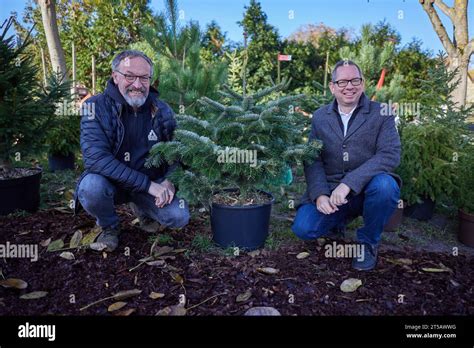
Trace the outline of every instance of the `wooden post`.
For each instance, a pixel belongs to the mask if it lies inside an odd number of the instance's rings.
[[[72,44],[72,49],[71,47],[72,55],[72,85],[71,83],[72,89],[71,94],[73,94],[77,91],[75,91],[76,83],[76,56],[75,45],[73,41]]]
[[[328,67],[329,55],[329,51],[327,51],[326,58],[325,66],[324,77],[324,88],[323,95],[326,96],[327,86],[327,81]]]
[[[280,57],[280,52],[278,52],[277,55],[277,80],[279,85],[281,83],[280,66],[280,62],[279,55]]]
[[[95,86],[96,88],[95,83],[95,57],[93,54],[92,59],[92,95],[95,95]]]
[[[242,80],[243,93],[243,97],[247,96],[246,95],[246,68],[248,59],[247,44],[247,32],[245,32],[243,33],[244,39],[244,50],[245,54],[243,68],[244,68]]]
[[[42,65],[43,75],[43,79],[44,87],[48,86],[47,85],[46,70],[45,56],[43,48],[41,46],[41,57]]]

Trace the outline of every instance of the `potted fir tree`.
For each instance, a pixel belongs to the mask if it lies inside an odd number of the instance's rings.
[[[75,151],[79,148],[80,130],[80,121],[79,112],[74,108],[67,108],[65,113],[57,114],[52,125],[48,130],[46,138],[46,142],[48,146],[48,162],[50,171],[65,170],[73,170],[75,163]]]
[[[43,148],[44,135],[54,115],[57,103],[68,94],[68,86],[64,84],[55,76],[49,79],[49,88],[43,88],[37,78],[37,68],[33,65],[31,56],[25,55],[25,49],[30,43],[28,36],[24,42],[15,42],[13,36],[6,37],[12,23],[11,17],[5,25],[0,37],[0,179],[0,215],[8,214],[18,209],[34,211],[39,207],[39,185],[42,172],[40,168],[14,168],[15,161],[23,161],[30,155],[40,152]]]
[[[184,165],[172,174],[171,181],[178,183],[181,196],[191,202],[200,202],[211,211],[211,225],[214,242],[223,247],[233,246],[249,250],[262,247],[268,234],[270,214],[273,197],[267,190],[275,180],[284,177],[291,165],[315,159],[321,147],[320,142],[303,143],[304,126],[310,122],[307,118],[294,111],[295,104],[303,95],[278,97],[268,102],[270,95],[280,95],[289,84],[285,81],[277,85],[247,96],[237,93],[226,85],[221,92],[224,98],[223,103],[204,97],[199,100],[205,110],[206,120],[187,115],[177,115],[178,128],[175,134],[175,141],[158,144],[152,149],[148,165],[160,165],[161,161],[173,162],[179,161]]]
[[[458,234],[458,238],[462,243],[471,247],[474,247],[474,170],[474,145],[472,142],[472,135],[470,138],[471,142],[467,146],[466,151],[460,156],[459,163],[459,179],[456,183],[458,188],[456,196],[458,211],[459,225]]]
[[[404,215],[422,220],[428,220],[432,217],[436,201],[444,197],[453,197],[457,187],[456,182],[458,167],[457,159],[462,150],[464,142],[463,137],[467,132],[465,121],[474,108],[457,107],[452,98],[452,93],[459,82],[456,78],[458,71],[448,71],[445,65],[445,56],[441,53],[434,65],[430,67],[427,80],[421,80],[421,86],[419,100],[420,109],[418,114],[412,115],[401,115],[400,135],[402,144],[402,155],[401,162],[398,172],[403,180],[402,197],[407,205],[404,210]]]

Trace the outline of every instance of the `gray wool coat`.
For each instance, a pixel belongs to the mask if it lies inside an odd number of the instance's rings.
[[[338,118],[340,118],[336,99],[331,103],[320,108],[314,112],[312,119],[312,128],[309,140],[317,139],[323,142],[323,148],[318,158],[311,164],[305,163],[304,171],[306,179],[307,188],[298,205],[314,202],[321,195],[330,196],[331,192],[342,182],[351,188],[351,195],[357,195],[362,192],[369,181],[377,174],[386,173],[393,177],[401,188],[402,182],[401,178],[393,172],[400,162],[401,148],[400,138],[395,123],[395,115],[383,115],[381,104],[370,100],[362,93],[358,106],[354,111],[351,118],[355,116],[344,137]]]

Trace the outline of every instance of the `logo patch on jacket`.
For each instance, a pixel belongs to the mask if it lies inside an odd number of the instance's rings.
[[[148,140],[150,141],[154,141],[158,140],[157,136],[153,130],[151,130],[148,135]]]

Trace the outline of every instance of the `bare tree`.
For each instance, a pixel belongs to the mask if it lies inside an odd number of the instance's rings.
[[[60,41],[57,23],[55,5],[55,0],[37,0],[41,10],[42,20],[50,57],[53,71],[58,72],[65,78],[67,77],[67,71],[64,52]]]
[[[459,84],[453,94],[453,100],[459,107],[465,105],[466,101],[468,70],[470,57],[474,51],[474,39],[469,40],[468,31],[468,23],[467,16],[468,0],[455,0],[451,8],[441,0],[419,0],[424,10],[428,15],[434,29],[448,55],[447,67],[450,72],[458,68],[458,72]],[[442,22],[438,14],[437,8],[448,17],[453,25],[453,39],[450,38],[445,27]]]

